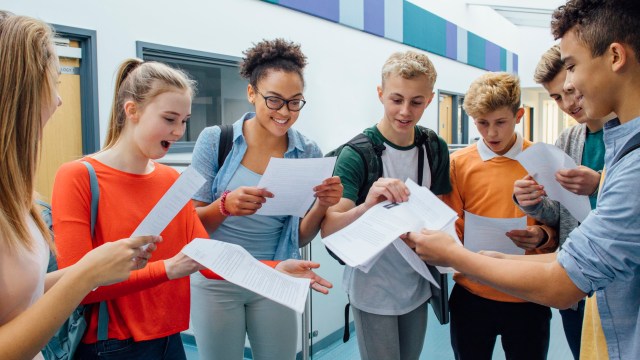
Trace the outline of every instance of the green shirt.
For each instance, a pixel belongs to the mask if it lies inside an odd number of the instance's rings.
[[[582,157],[582,165],[586,166],[595,171],[601,171],[604,167],[604,162],[605,148],[603,138],[603,129],[592,133],[587,129],[587,134],[584,146],[584,149]],[[589,196],[590,203],[592,209],[595,209],[597,201],[597,190],[595,193]]]

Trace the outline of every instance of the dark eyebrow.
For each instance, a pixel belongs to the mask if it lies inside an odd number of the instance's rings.
[[[275,96],[285,99],[286,99],[283,95],[273,91],[268,91],[266,92],[267,96],[270,96],[272,93],[274,97]],[[290,97],[290,99],[298,96],[302,96],[304,94],[300,93],[298,93]]]

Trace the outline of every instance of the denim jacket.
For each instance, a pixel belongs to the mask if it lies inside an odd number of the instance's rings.
[[[255,117],[255,113],[246,113],[233,124],[233,147],[221,168],[217,163],[218,153],[218,145],[221,131],[219,127],[215,126],[205,128],[199,136],[193,151],[192,166],[204,176],[206,181],[200,190],[193,196],[194,200],[210,203],[214,201],[222,195],[241,162],[247,149],[247,144],[243,132],[243,122]],[[300,259],[299,244],[299,217],[289,216],[284,225],[284,229],[275,252],[274,260]],[[285,158],[313,158],[322,157],[322,152],[315,142],[308,139],[295,129],[291,128],[287,131],[288,141],[288,148],[284,155]]]
[[[589,294],[597,291],[597,301],[603,330],[607,343],[608,352],[611,359],[640,359],[640,278],[640,192],[638,186],[640,171],[640,150],[631,152],[614,165],[612,161],[631,137],[640,132],[640,117],[623,124],[616,119],[606,123],[604,130],[606,176],[598,200],[596,209],[590,213],[580,226],[570,233],[568,238],[558,255],[558,260],[574,284],[582,291]]]

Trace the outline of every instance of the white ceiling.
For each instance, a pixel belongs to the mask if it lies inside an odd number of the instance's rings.
[[[475,1],[467,1],[467,6],[482,6],[491,8],[517,26],[525,26],[549,28],[552,12],[559,6],[566,2],[563,0],[479,0]]]

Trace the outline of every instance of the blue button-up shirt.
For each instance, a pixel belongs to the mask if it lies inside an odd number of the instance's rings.
[[[221,130],[216,126],[205,128],[198,138],[193,153],[192,166],[196,169],[205,177],[206,181],[200,190],[193,196],[194,200],[210,203],[222,195],[241,162],[247,150],[247,144],[243,132],[243,122],[255,117],[255,113],[247,113],[233,124],[233,147],[221,168],[217,162],[218,156],[218,146]],[[299,217],[289,216],[285,222],[273,260],[283,260],[291,258],[300,259],[299,244]],[[287,132],[288,140],[288,147],[284,155],[285,158],[313,158],[322,157],[322,152],[315,142],[311,141],[291,127]]]
[[[603,330],[607,343],[608,352],[611,359],[640,359],[640,192],[638,184],[640,180],[640,150],[631,152],[615,164],[611,162],[620,152],[628,139],[640,131],[640,117],[621,125],[618,120],[613,120],[605,125],[604,141],[606,149],[605,158],[606,176],[596,207],[580,226],[570,233],[567,241],[558,255],[558,260],[567,272],[569,277],[580,290],[589,294],[597,291],[597,301]]]

